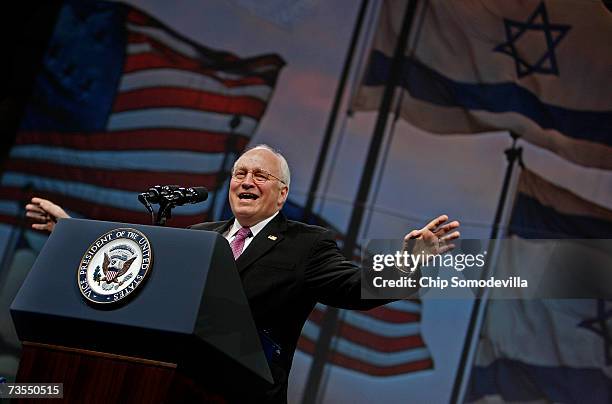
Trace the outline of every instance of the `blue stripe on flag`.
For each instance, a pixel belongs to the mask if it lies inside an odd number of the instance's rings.
[[[3,174],[2,185],[8,187],[22,188],[27,185],[29,185],[38,192],[49,192],[60,193],[69,197],[74,198],[81,199],[88,202],[103,204],[111,207],[139,212],[145,212],[145,209],[137,199],[137,193],[130,191],[126,191],[73,181],[59,180],[38,176],[12,172],[7,172]],[[214,193],[210,191],[208,199],[204,202],[197,204],[188,204],[176,208],[173,212],[180,215],[197,214],[207,211],[215,197]]]
[[[591,217],[565,214],[559,212],[552,208],[543,205],[535,199],[520,193],[517,195],[513,214],[509,226],[509,232],[523,238],[539,239],[560,238],[612,238],[612,224],[607,221]]]
[[[592,141],[612,146],[612,111],[582,111],[564,108],[544,103],[532,92],[512,82],[496,83],[467,83],[453,81],[412,58],[406,58],[403,68],[402,86],[408,90],[413,97],[438,105],[499,113],[506,112],[513,112],[526,116],[544,129],[554,129],[572,138]],[[384,85],[389,76],[391,59],[380,51],[374,50],[371,54],[368,70],[365,75],[363,85],[374,86]]]
[[[504,401],[523,402],[545,399],[551,402],[572,403],[608,404],[612,402],[612,379],[609,378],[599,369],[560,367],[550,367],[531,365],[508,359],[499,359],[485,367],[477,367],[473,369],[470,393],[467,401],[471,402],[486,396],[497,395],[502,397]]]
[[[141,170],[207,174],[217,172],[223,163],[224,155],[220,153],[210,153],[170,150],[166,151],[150,150],[120,150],[116,151],[82,150],[76,150],[51,146],[37,145],[15,145],[10,154],[11,158],[31,159],[33,164],[39,161],[61,164],[68,166],[118,170]],[[235,153],[228,153],[228,159],[233,162],[236,157]]]

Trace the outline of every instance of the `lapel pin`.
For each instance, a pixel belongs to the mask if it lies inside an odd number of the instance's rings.
[[[271,235],[269,235],[268,238],[269,239],[273,241],[276,241],[277,240],[277,236]]]

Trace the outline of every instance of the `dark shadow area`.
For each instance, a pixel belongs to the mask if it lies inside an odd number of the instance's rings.
[[[42,60],[56,20],[62,1],[58,0],[34,0],[30,1],[11,2],[10,7],[6,5],[0,16],[0,25],[4,31],[0,38],[0,47],[3,57],[3,63],[0,63],[0,134],[0,162],[4,161],[13,142],[26,104],[32,91],[36,76],[41,66]]]

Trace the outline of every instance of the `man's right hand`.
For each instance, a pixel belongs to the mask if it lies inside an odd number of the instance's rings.
[[[53,231],[55,225],[58,219],[70,217],[61,207],[48,200],[36,197],[34,197],[29,204],[26,205],[26,216],[34,221],[31,228],[38,230],[45,230],[49,232]]]

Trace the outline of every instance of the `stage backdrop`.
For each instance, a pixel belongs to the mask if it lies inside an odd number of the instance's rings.
[[[360,5],[353,1],[198,1],[135,0],[127,2],[68,2],[62,10],[15,147],[2,172],[0,196],[1,237],[11,256],[15,247],[32,250],[36,237],[15,230],[23,199],[34,193],[55,198],[77,216],[145,223],[149,219],[136,200],[135,193],[159,182],[209,186],[213,192],[205,205],[177,209],[172,224],[177,226],[223,216],[228,169],[236,155],[249,144],[268,143],[284,152],[293,172],[287,213],[299,219],[306,201],[338,83]],[[507,132],[488,132],[478,137],[449,129],[455,136],[435,136],[401,118],[386,132],[357,243],[362,245],[367,238],[398,238],[442,212],[462,221],[462,235],[467,238],[488,238],[506,167],[504,151],[512,143]],[[415,402],[446,403],[451,396],[473,301],[426,300],[399,302],[371,312],[342,312],[340,334],[333,340],[332,353],[320,387],[322,403]],[[315,200],[313,220],[337,229],[341,243],[347,229],[377,114],[349,105],[355,112],[349,117],[348,93],[355,93],[370,56],[365,37],[376,35],[382,2],[371,1],[349,83],[341,108]],[[525,162],[536,174],[599,205],[612,208],[612,176],[599,165],[581,166],[531,143],[522,142]],[[321,306],[307,322],[294,360],[289,389],[289,402],[300,403],[312,360],[312,346],[318,340]],[[513,19],[527,22],[541,2],[531,0]],[[14,259],[25,272],[33,255],[15,254]],[[511,76],[508,81],[532,80],[542,73],[533,71],[523,77]],[[447,55],[450,67],[460,55]],[[572,73],[559,64],[562,74]],[[503,17],[498,30],[503,35]]]

